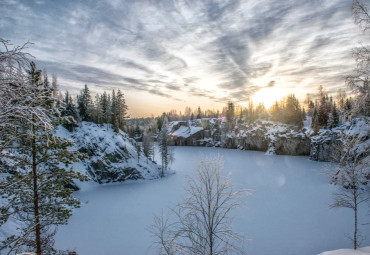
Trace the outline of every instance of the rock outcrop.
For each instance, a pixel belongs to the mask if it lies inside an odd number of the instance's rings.
[[[245,123],[239,124],[231,128],[227,128],[224,119],[201,119],[189,121],[179,121],[170,123],[170,138],[172,145],[209,146],[217,146],[225,148],[263,151],[267,154],[288,155],[305,155],[310,156],[310,159],[318,161],[332,161],[334,148],[340,146],[340,133],[349,132],[353,135],[360,135],[362,140],[361,145],[365,153],[370,150],[369,129],[369,117],[355,119],[331,130],[325,129],[319,130],[318,134],[314,135],[312,130],[304,128],[300,130],[298,127],[270,121],[261,120],[251,123]]]
[[[149,179],[158,178],[160,173],[160,167],[155,163],[148,159],[141,153],[139,159],[136,150],[136,142],[121,131],[116,133],[109,124],[100,125],[88,122],[82,122],[71,133],[62,127],[58,127],[57,135],[73,140],[75,144],[74,148],[88,155],[88,159],[81,163],[76,163],[76,170],[86,173],[91,179],[99,183],[121,182],[126,180]]]
[[[370,118],[368,117],[366,118],[357,118],[338,127],[331,129],[323,129],[319,130],[318,134],[311,137],[310,159],[318,161],[333,161],[336,148],[340,149],[341,143],[341,134],[345,134],[351,137],[358,136],[361,141],[358,146],[360,151],[361,150],[364,157],[369,155],[370,151],[370,141],[369,137],[370,129]]]

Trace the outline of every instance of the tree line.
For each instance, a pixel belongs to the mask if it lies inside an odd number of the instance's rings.
[[[86,84],[77,96],[75,101],[67,90],[64,96],[63,103],[65,104],[65,108],[62,112],[62,116],[69,116],[73,117],[76,121],[89,121],[93,122],[97,124],[112,124],[115,131],[121,130],[125,130],[125,119],[129,117],[127,113],[128,107],[125,101],[124,95],[121,90],[117,90],[117,94],[114,89],[110,94],[104,91],[103,93],[99,95],[98,92],[95,96],[95,100],[93,100],[90,90]]]

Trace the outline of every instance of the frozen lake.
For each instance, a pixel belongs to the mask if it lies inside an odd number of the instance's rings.
[[[234,221],[234,230],[244,234],[248,241],[245,246],[249,255],[310,255],[329,250],[351,247],[351,241],[345,236],[352,233],[352,211],[348,209],[330,210],[328,206],[331,202],[331,192],[336,189],[329,184],[328,178],[322,174],[327,164],[318,162],[309,161],[307,157],[279,156],[268,156],[261,152],[197,147],[175,147],[175,161],[172,166],[176,173],[163,179],[110,185],[85,184],[82,190],[76,193],[83,203],[81,208],[75,211],[68,224],[59,228],[56,238],[56,247],[74,249],[81,255],[156,254],[154,247],[151,247],[152,235],[146,230],[153,222],[153,215],[158,214],[182,199],[184,194],[183,188],[186,183],[186,176],[194,176],[197,162],[201,155],[220,154],[225,161],[223,175],[230,173],[232,182],[252,191],[252,195],[247,197],[247,205],[237,211],[237,217]],[[363,246],[370,245],[370,227],[360,226],[361,233],[369,238],[362,243]],[[365,219],[366,207],[359,219]]]

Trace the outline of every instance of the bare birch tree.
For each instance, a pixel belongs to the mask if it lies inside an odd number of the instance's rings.
[[[334,154],[334,160],[339,163],[332,170],[332,183],[338,186],[338,190],[333,195],[334,203],[329,207],[334,208],[339,208],[343,207],[353,210],[354,222],[354,229],[352,241],[353,241],[353,248],[357,249],[361,240],[359,240],[360,235],[358,229],[358,213],[360,204],[370,201],[370,195],[368,186],[370,179],[370,170],[369,166],[370,156],[364,154],[363,148],[361,144],[363,138],[359,135],[351,136],[349,132],[341,135],[341,145],[336,148],[336,152]]]
[[[170,222],[171,216],[157,216],[151,230],[156,239],[156,244],[159,248],[161,254],[171,255],[178,254],[210,255],[229,254],[245,254],[244,250],[241,245],[244,238],[232,230],[233,211],[240,206],[247,191],[243,190],[237,190],[233,184],[231,184],[230,179],[221,177],[221,171],[223,167],[223,162],[218,155],[216,158],[208,157],[202,158],[198,166],[196,179],[190,178],[187,183],[186,194],[186,199],[172,210],[173,214],[174,222]]]
[[[361,44],[360,46],[353,49],[353,56],[356,62],[356,67],[353,73],[346,78],[346,84],[352,89],[356,96],[353,108],[353,115],[356,116],[362,115],[366,116],[370,116],[370,46],[367,41],[367,44]],[[352,6],[352,10],[354,17],[354,22],[362,29],[364,33],[370,37],[370,15],[367,6],[363,2],[358,0],[354,0]]]

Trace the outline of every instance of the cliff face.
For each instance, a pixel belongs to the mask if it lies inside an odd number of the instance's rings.
[[[241,149],[264,151],[268,154],[287,155],[309,155],[310,149],[310,141],[305,129],[299,130],[293,126],[267,121],[258,121],[251,124],[242,124],[237,127],[234,132],[228,135],[226,139],[222,144],[223,147],[233,147]]]
[[[347,134],[352,137],[357,136],[362,140],[358,145],[364,156],[368,156],[370,152],[370,141],[369,137],[370,129],[370,120],[369,116],[364,118],[357,118],[353,120],[331,130],[325,129],[321,129],[318,134],[311,137],[310,152],[310,159],[318,161],[332,161],[336,148],[340,148],[341,142],[341,134]]]
[[[325,129],[320,130],[318,134],[313,135],[312,130],[304,128],[300,129],[294,126],[270,121],[259,120],[253,123],[245,123],[239,124],[233,127],[227,127],[224,120],[212,119],[207,119],[177,122],[170,122],[170,138],[172,145],[189,146],[217,146],[225,148],[263,151],[267,154],[288,155],[305,155],[310,156],[310,159],[318,161],[331,161],[333,158],[333,151],[335,146],[340,146],[340,133],[349,132],[353,135],[361,134],[363,141],[361,145],[369,150],[369,118],[359,118],[331,130]]]
[[[309,137],[306,133],[307,130],[298,130],[293,126],[267,121],[259,121],[249,124],[240,124],[227,130],[225,122],[217,119],[204,119],[200,120],[184,121],[171,122],[169,126],[171,145],[188,146],[217,146],[227,148],[264,151],[270,154],[293,155],[309,155],[310,151],[310,141]]]
[[[93,180],[99,183],[121,182],[126,180],[147,179],[159,178],[160,167],[155,163],[145,157],[142,152],[138,158],[136,147],[136,142],[128,137],[123,131],[116,133],[109,124],[99,125],[88,122],[81,122],[72,133],[60,126],[57,131],[57,135],[73,140],[75,144],[74,149],[78,150],[88,155],[88,159],[78,163],[73,167],[86,174]]]

